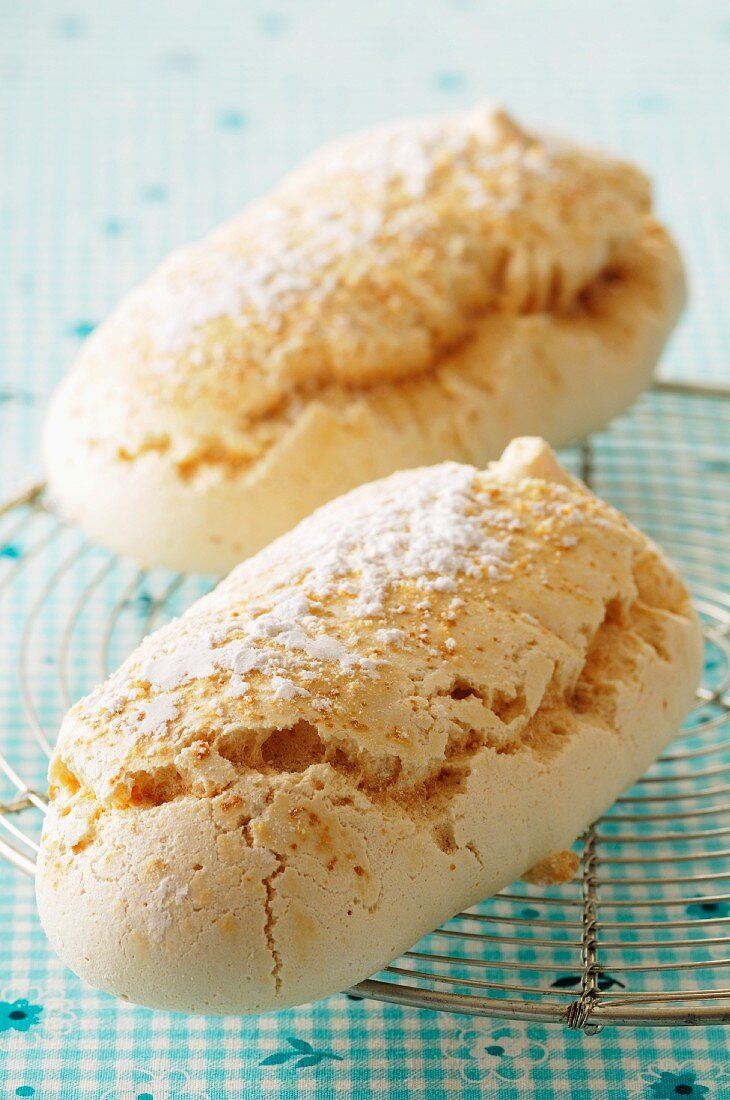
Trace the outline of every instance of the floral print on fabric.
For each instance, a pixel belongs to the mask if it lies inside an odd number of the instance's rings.
[[[69,1001],[57,992],[52,983],[42,988],[15,982],[0,989],[0,1048],[6,1047],[17,1039],[17,1033],[22,1033],[24,1046],[43,1047],[49,1038],[78,1032],[80,1010],[70,1006]]]
[[[506,1081],[517,1081],[527,1073],[530,1067],[545,1061],[548,1056],[542,1029],[529,1026],[498,1026],[493,1028],[461,1030],[455,1033],[449,1051],[452,1057],[461,1062],[460,1071],[463,1078],[470,1082],[480,1082],[492,1077]]]
[[[200,1081],[193,1080],[190,1073],[183,1071],[158,1071],[143,1069],[133,1069],[130,1074],[125,1074],[122,1082],[104,1092],[98,1100],[213,1100],[211,1093],[205,1089]]]
[[[331,1051],[323,1050],[315,1050],[308,1041],[294,1037],[287,1037],[285,1041],[290,1047],[273,1053],[261,1060],[260,1065],[265,1066],[282,1065],[291,1063],[294,1069],[298,1069],[317,1066],[323,1061],[342,1060],[341,1056]]]
[[[674,1058],[664,1058],[651,1065],[644,1067],[642,1073],[629,1085],[629,1094],[632,1100],[723,1100],[730,1095],[730,1067],[720,1063],[712,1074],[700,1074],[690,1060]]]
[[[13,1001],[0,1001],[0,1032],[12,1031],[27,1032],[30,1028],[39,1023],[39,1018],[44,1008],[40,1005],[32,1004],[26,999],[20,998]]]

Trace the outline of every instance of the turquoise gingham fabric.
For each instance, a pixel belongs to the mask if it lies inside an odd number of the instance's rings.
[[[730,338],[726,301],[730,285],[730,150],[727,143],[730,13],[723,2],[683,0],[614,0],[609,4],[530,0],[501,5],[491,0],[248,0],[129,0],[124,5],[77,0],[0,0],[0,500],[37,469],[37,432],[45,399],[76,353],[81,340],[128,289],[174,246],[196,236],[258,194],[306,152],[330,136],[395,115],[450,109],[493,95],[524,116],[615,148],[643,164],[657,180],[659,206],[688,254],[693,305],[666,356],[663,369],[668,376],[730,381]],[[728,1034],[721,1030],[611,1030],[595,1038],[550,1027],[478,1020],[334,997],[315,1005],[256,1019],[205,1019],[145,1011],[92,991],[70,975],[48,950],[36,919],[31,882],[0,864],[0,1099],[31,1096],[37,1100],[236,1100],[322,1097],[516,1099],[730,1098]],[[0,707],[2,744],[26,774],[39,775],[40,756],[20,735],[25,728],[19,698],[4,677]],[[13,622],[42,578],[30,569],[24,590],[0,608],[0,660],[14,647]],[[59,597],[58,616],[74,600],[73,579]],[[42,684],[43,644],[33,673]],[[44,644],[53,647],[53,611]],[[100,607],[113,590],[99,584]],[[705,487],[713,499],[712,471]]]

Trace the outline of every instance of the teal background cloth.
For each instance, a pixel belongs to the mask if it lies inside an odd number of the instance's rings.
[[[38,470],[38,428],[45,400],[78,351],[81,340],[169,249],[201,234],[261,192],[310,149],[339,133],[397,115],[454,109],[488,96],[501,100],[523,118],[615,149],[640,162],[656,180],[659,210],[676,233],[688,258],[693,301],[661,367],[668,377],[730,381],[730,148],[728,144],[730,8],[712,0],[618,0],[607,2],[455,0],[128,0],[124,4],[100,0],[0,0],[0,500]],[[135,1008],[85,987],[50,954],[38,924],[30,880],[0,863],[0,1100],[26,1096],[40,1100],[296,1100],[315,1097],[540,1100],[657,1098],[730,1099],[729,1039],[723,1029],[609,1030],[593,1038],[561,1028],[458,1017],[336,997],[304,1008],[253,1019],[199,1019]],[[0,740],[5,744],[23,728],[16,697],[0,698]],[[14,632],[13,609],[2,605],[0,639]]]

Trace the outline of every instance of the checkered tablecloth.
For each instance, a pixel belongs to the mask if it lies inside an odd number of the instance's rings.
[[[726,300],[730,287],[730,152],[727,135],[730,10],[709,0],[615,0],[605,4],[560,0],[346,0],[128,0],[124,5],[80,0],[0,0],[0,499],[37,470],[37,432],[45,399],[76,353],[80,342],[125,291],[175,245],[195,237],[257,195],[308,150],[335,134],[398,114],[444,110],[488,96],[503,100],[522,116],[613,147],[643,164],[657,180],[659,207],[676,232],[689,259],[693,304],[664,361],[666,375],[730,381],[730,336]],[[358,1098],[584,1098],[730,1098],[729,1037],[723,1030],[614,1030],[592,1037],[556,1028],[458,1017],[336,997],[304,1008],[250,1020],[190,1018],[127,1006],[82,985],[49,953],[37,922],[31,882],[2,863],[0,870],[0,1098],[33,1097],[37,1100],[243,1100],[340,1096]],[[17,694],[0,699],[0,737],[10,748],[25,728]],[[1,607],[0,642],[8,641],[23,607]]]

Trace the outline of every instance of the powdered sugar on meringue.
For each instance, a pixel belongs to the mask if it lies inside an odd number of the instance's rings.
[[[184,721],[181,688],[205,680],[218,698],[231,701],[263,692],[280,704],[307,699],[315,709],[326,709],[327,699],[311,686],[314,680],[327,680],[326,668],[377,678],[382,650],[403,645],[406,635],[390,622],[392,594],[406,582],[421,597],[410,604],[430,610],[429,596],[455,592],[460,578],[485,576],[496,582],[510,577],[511,526],[499,522],[490,528],[490,494],[474,468],[451,463],[437,467],[398,474],[374,486],[366,486],[327,506],[298,527],[295,538],[273,546],[257,559],[262,582],[254,600],[242,601],[237,591],[239,569],[207,598],[208,615],[201,622],[187,616],[147,640],[135,656],[87,700],[120,735],[133,741],[159,733],[175,720]],[[363,652],[352,624],[361,619],[386,621],[373,635],[373,652]],[[289,549],[302,564],[294,586]],[[464,602],[455,596],[449,601],[452,615]],[[251,562],[239,568],[249,574]]]
[[[486,575],[496,582],[510,576],[511,530],[499,530],[498,535],[488,534],[485,528],[490,519],[490,497],[478,480],[476,468],[447,462],[436,467],[399,473],[377,484],[377,491],[366,485],[320,510],[299,525],[296,542],[297,554],[308,563],[303,580],[305,589],[320,601],[337,595],[353,602],[353,613],[370,619],[384,616],[386,598],[395,584],[409,580],[421,592],[455,592],[459,577]]]
[[[159,270],[153,289],[149,283],[142,294],[132,294],[123,307],[128,323],[142,322],[157,352],[155,369],[173,370],[178,354],[187,350],[193,361],[199,352],[193,340],[209,321],[225,318],[241,331],[253,323],[278,331],[284,312],[298,296],[322,301],[339,286],[338,266],[342,260],[376,246],[387,256],[391,242],[406,235],[416,240],[433,230],[439,218],[424,200],[438,192],[439,180],[445,171],[454,177],[471,209],[491,208],[497,218],[519,207],[521,182],[530,177],[551,175],[555,151],[536,141],[502,111],[486,103],[470,112],[447,118],[408,120],[378,127],[364,141],[359,134],[317,153],[274,193],[275,201],[256,205],[256,217],[232,226],[234,248],[222,230],[210,236],[205,265],[197,262],[197,246],[178,250]],[[344,193],[323,197],[322,180],[352,181]],[[304,204],[297,195],[295,182],[313,179]],[[358,186],[369,201],[353,201],[352,189]]]

